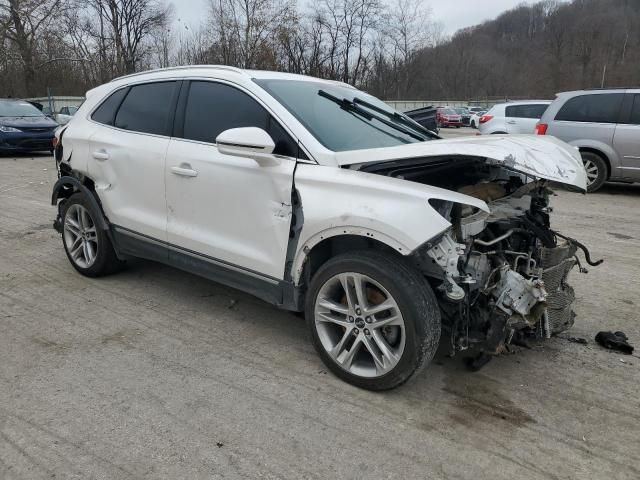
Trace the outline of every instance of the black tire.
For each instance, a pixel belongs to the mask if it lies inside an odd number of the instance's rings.
[[[587,184],[587,192],[591,193],[600,189],[608,178],[608,169],[605,160],[599,155],[593,152],[586,152],[581,152],[582,160],[585,167],[593,165],[597,170],[597,176],[593,182]]]
[[[118,259],[110,239],[106,231],[96,227],[95,232],[97,243],[95,258],[92,264],[86,267],[79,265],[73,258],[69,251],[65,237],[65,223],[67,220],[67,215],[73,205],[79,205],[85,208],[95,227],[96,221],[101,212],[95,212],[92,204],[88,201],[83,193],[75,193],[65,202],[61,210],[61,223],[63,227],[62,242],[69,261],[76,270],[83,275],[90,277],[99,277],[113,273],[120,269],[124,263]]]
[[[417,270],[402,260],[387,254],[375,251],[361,251],[342,254],[331,259],[321,266],[312,279],[306,298],[305,307],[305,315],[315,349],[328,369],[344,381],[361,388],[378,391],[391,389],[400,386],[421,370],[433,357],[438,347],[441,331],[441,322],[440,313],[436,298],[428,282]],[[368,276],[384,287],[396,301],[404,321],[405,342],[403,351],[397,364],[389,371],[380,376],[373,378],[351,374],[336,363],[327,352],[319,337],[314,316],[315,306],[321,287],[336,275],[345,272],[353,272]]]

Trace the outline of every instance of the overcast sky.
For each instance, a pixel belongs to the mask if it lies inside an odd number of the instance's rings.
[[[433,20],[441,22],[447,34],[452,34],[458,29],[477,24],[485,20],[494,18],[504,11],[512,8],[521,3],[536,3],[541,0],[422,0],[432,7]],[[207,0],[173,0],[176,18],[190,25],[198,25],[206,15],[207,7]],[[299,0],[302,5],[307,0]],[[382,0],[389,3],[395,0]]]

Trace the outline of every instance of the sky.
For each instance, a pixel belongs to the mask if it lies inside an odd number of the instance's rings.
[[[486,20],[497,17],[501,13],[523,3],[536,3],[541,0],[422,0],[432,8],[432,20],[442,23],[445,34],[452,34],[459,29],[481,23]],[[198,25],[205,15],[207,5],[206,0],[172,0],[175,10],[175,18],[189,25]],[[390,3],[394,0],[381,0]],[[301,4],[306,0],[300,0]]]

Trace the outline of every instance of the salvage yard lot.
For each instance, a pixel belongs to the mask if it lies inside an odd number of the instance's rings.
[[[234,290],[170,268],[143,261],[133,261],[124,272],[102,279],[87,279],[77,274],[66,260],[59,236],[51,227],[55,209],[48,203],[56,175],[52,157],[0,158],[0,478],[296,478],[377,478],[516,479],[543,478],[640,479],[640,358],[604,351],[592,341],[598,330],[622,330],[640,347],[638,276],[640,272],[640,185],[610,185],[589,196],[560,191],[553,202],[555,227],[589,245],[595,258],[605,257],[605,263],[583,276],[574,271],[571,278],[577,293],[577,322],[571,331],[531,349],[499,357],[477,373],[465,372],[459,359],[441,355],[412,382],[389,393],[374,393],[354,388],[327,373],[311,346],[303,320]],[[568,336],[588,338],[588,346],[568,342]]]

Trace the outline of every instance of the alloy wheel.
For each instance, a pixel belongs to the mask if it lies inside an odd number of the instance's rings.
[[[587,179],[587,186],[590,186],[594,184],[598,178],[599,174],[598,166],[592,160],[588,159],[583,159],[583,164],[586,171]]]
[[[69,255],[74,263],[81,268],[88,268],[95,262],[98,251],[98,238],[95,224],[89,211],[83,206],[79,204],[73,204],[68,209],[65,215],[63,227],[63,238]]]
[[[315,327],[322,346],[334,362],[343,369],[357,376],[372,378],[381,376],[392,370],[401,359],[406,341],[404,320],[397,303],[390,293],[380,284],[368,276],[353,272],[347,272],[334,275],[320,288],[315,304],[314,315]]]

